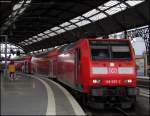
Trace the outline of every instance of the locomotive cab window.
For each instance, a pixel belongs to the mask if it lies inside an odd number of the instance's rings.
[[[131,58],[131,53],[128,41],[121,41],[105,40],[91,40],[90,42],[91,54],[92,60],[103,60],[107,59],[108,61],[108,59],[112,60],[115,59],[119,59],[130,60]]]
[[[94,60],[104,59],[108,59],[109,57],[109,50],[108,46],[91,46],[91,52],[93,61]]]
[[[130,50],[128,46],[112,46],[112,58],[115,59],[131,59]]]

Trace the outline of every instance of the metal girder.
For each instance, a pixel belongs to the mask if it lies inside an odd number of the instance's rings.
[[[150,52],[149,39],[149,26],[141,28],[138,29],[132,30],[127,31],[127,37],[132,39],[136,37],[140,37],[144,39],[145,44],[146,48],[146,52],[149,53]]]
[[[22,5],[21,6],[21,7],[16,10],[12,12],[12,14],[3,25],[1,28],[1,33],[4,33],[5,30],[7,30],[7,28],[11,26],[15,21],[16,19],[19,15],[18,13],[19,13],[21,9],[25,7],[26,6],[24,6],[27,0],[24,0]],[[13,16],[13,13],[16,12],[15,16]],[[7,23],[8,23],[8,24],[7,25]]]

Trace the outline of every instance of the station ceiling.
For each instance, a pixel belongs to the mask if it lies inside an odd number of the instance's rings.
[[[43,49],[56,46],[73,42],[87,35],[93,34],[99,36],[103,36],[114,33],[149,24],[149,0],[142,1],[139,5],[133,6],[137,0],[133,3],[127,0],[119,0],[115,2],[112,0],[110,4],[110,0],[76,0],[72,1],[68,0],[27,0],[21,1],[16,0],[16,1],[11,3],[11,5],[8,3],[2,3],[0,11],[2,15],[0,19],[0,24],[1,34],[5,34],[9,35],[8,42],[21,46],[25,51],[33,51],[38,50],[43,48]],[[19,3],[21,7],[19,8],[17,12],[13,13],[11,12],[13,8],[14,3]],[[4,14],[4,10],[8,12]],[[11,18],[5,18],[9,16]],[[4,5],[6,4],[9,8]],[[118,10],[121,9],[121,11]]]

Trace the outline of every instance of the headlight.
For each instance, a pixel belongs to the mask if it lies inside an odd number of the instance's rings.
[[[94,85],[95,84],[98,84],[102,81],[100,80],[93,80]]]
[[[133,81],[130,79],[123,81],[127,84],[131,84]]]

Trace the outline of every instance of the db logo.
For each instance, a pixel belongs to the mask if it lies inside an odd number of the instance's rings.
[[[116,74],[118,72],[117,68],[109,68],[109,73]]]

